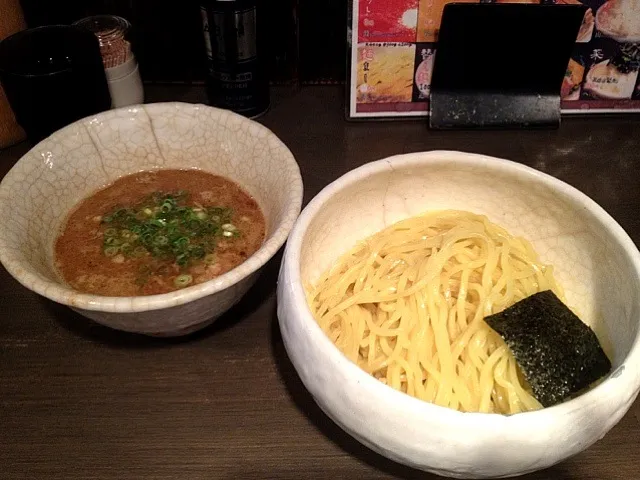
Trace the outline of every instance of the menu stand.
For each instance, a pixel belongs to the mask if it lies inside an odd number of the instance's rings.
[[[587,7],[580,5],[488,4],[450,3],[444,8],[431,86],[429,126],[436,129],[557,128],[560,123],[560,91],[563,78]]]

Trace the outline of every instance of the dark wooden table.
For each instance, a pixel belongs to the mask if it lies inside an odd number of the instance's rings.
[[[162,340],[118,332],[98,325],[23,288],[0,267],[0,479],[155,479],[247,479],[436,478],[383,459],[345,434],[320,411],[302,385],[284,351],[276,317],[275,281],[281,256],[277,254],[243,302],[207,329],[184,339]],[[343,118],[343,96],[340,88],[318,87],[297,91],[276,90],[273,109],[261,120],[287,143],[300,163],[308,202],[325,184],[358,165],[393,154],[433,149],[459,149],[513,159],[547,172],[573,185],[601,204],[640,245],[640,117],[566,118],[559,131],[479,132],[428,132],[423,122],[379,123],[346,123]],[[606,437],[578,456],[545,471],[523,477],[527,480],[605,480],[640,478],[640,401]],[[152,100],[204,101],[199,87],[150,87],[147,92]],[[24,143],[0,153],[0,178],[29,147]]]

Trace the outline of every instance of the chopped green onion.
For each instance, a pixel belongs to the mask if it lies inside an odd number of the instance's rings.
[[[161,246],[166,245],[170,242],[169,241],[168,237],[164,236],[156,236],[155,239],[154,244],[157,245]]]
[[[177,276],[174,280],[174,285],[179,288],[181,288],[185,287],[190,284],[193,280],[192,276],[188,274],[184,274]]]
[[[134,257],[141,257],[147,254],[148,253],[146,248],[141,246],[138,246],[134,248],[132,253]]]
[[[201,228],[202,222],[201,222],[198,220],[190,220],[187,224],[187,228],[193,232],[196,233]]]
[[[182,237],[178,238],[173,241],[174,247],[175,248],[180,249],[184,249],[189,243],[189,239],[186,237]]]
[[[102,217],[102,224],[106,227],[104,231],[103,248],[105,255],[127,257],[132,256],[138,258],[149,255],[160,259],[173,261],[182,268],[203,260],[207,263],[215,263],[213,253],[220,239],[239,236],[238,228],[232,223],[232,209],[225,207],[206,207],[196,203],[187,205],[188,193],[182,191],[177,193],[154,192],[137,204],[124,208],[118,207]]]
[[[197,259],[205,258],[204,257],[206,253],[203,247],[198,245],[193,245],[189,247],[188,252],[192,258]]]

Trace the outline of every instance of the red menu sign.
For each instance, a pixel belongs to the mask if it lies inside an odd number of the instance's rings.
[[[437,39],[444,6],[449,0],[352,0],[350,90],[348,111],[350,118],[415,116],[427,116],[432,67],[437,50]],[[562,109],[564,113],[640,111],[640,0],[509,0],[513,3],[536,3],[553,4],[582,3],[588,7],[562,85]],[[501,0],[482,0],[485,3],[508,3]],[[541,61],[538,57],[516,61]],[[540,35],[544,35],[544,25],[540,25]],[[480,0],[462,0],[477,4]]]

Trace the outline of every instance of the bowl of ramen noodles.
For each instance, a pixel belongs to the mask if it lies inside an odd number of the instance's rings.
[[[240,300],[254,282],[262,266],[282,247],[301,208],[302,183],[297,163],[288,148],[267,128],[233,113],[207,106],[181,103],[157,103],[108,111],[79,121],[60,130],[35,146],[17,162],[0,184],[0,260],[9,273],[24,286],[49,299],[68,306],[96,322],[121,330],[159,336],[183,335],[205,327]]]
[[[462,152],[434,151],[395,156],[358,167],[327,186],[304,209],[293,228],[286,246],[278,284],[278,317],[285,348],[299,376],[322,410],[347,432],[368,447],[393,460],[415,468],[453,478],[502,478],[539,470],[579,453],[604,436],[630,408],[640,390],[640,253],[625,231],[598,205],[576,189],[551,176],[511,161]]]

